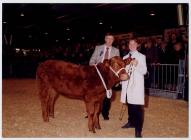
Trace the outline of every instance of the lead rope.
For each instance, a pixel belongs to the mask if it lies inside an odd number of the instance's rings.
[[[122,120],[123,117],[126,110],[126,109],[125,105],[127,105],[123,103],[121,109],[120,113],[119,120]],[[132,64],[130,64],[130,66],[127,73],[128,73],[129,77],[128,83],[127,86],[128,88],[130,77],[131,79],[131,74],[133,73],[134,69],[134,65]],[[134,81],[134,80],[133,79],[133,81]],[[126,88],[126,90],[127,90],[127,89]]]
[[[101,74],[96,65],[94,65],[99,76],[101,80],[106,91],[106,94],[107,98],[111,98],[112,94],[112,90],[111,89],[107,89],[105,82]]]

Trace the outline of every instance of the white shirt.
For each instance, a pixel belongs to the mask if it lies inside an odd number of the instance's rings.
[[[136,50],[134,51],[130,51],[129,54],[131,54],[131,57],[134,58],[134,55],[139,51]]]

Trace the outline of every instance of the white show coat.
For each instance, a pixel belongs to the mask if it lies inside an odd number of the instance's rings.
[[[146,73],[147,72],[146,59],[145,55],[142,54],[137,51],[131,52],[132,56],[131,57],[136,59],[138,62],[137,66],[134,67],[134,71],[133,71],[129,80],[123,81],[122,82],[121,100],[120,101],[125,104],[127,99],[127,103],[131,104],[144,105],[144,76]],[[127,54],[127,55],[122,58],[125,59],[129,57],[129,54]],[[130,65],[126,65],[126,70],[127,72]]]

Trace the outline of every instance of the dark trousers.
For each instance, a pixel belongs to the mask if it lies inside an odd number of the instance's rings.
[[[105,97],[103,101],[102,112],[102,116],[104,117],[108,117],[109,116],[109,112],[111,105],[111,100],[106,97]]]
[[[128,108],[128,120],[131,124],[135,126],[135,130],[138,131],[142,132],[140,131],[142,131],[143,123],[143,106],[141,105],[129,104],[129,103],[127,104]]]

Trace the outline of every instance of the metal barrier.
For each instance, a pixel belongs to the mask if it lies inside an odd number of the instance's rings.
[[[184,65],[184,61],[180,59],[179,64],[149,64],[147,67],[149,75],[146,79],[145,77],[145,85],[146,89],[149,89],[149,94],[152,95],[162,96],[176,98],[184,98],[184,94],[185,74]]]

